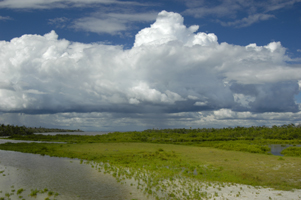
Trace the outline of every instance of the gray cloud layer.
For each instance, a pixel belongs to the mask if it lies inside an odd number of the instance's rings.
[[[127,1],[109,0],[4,0],[0,1],[0,8],[22,9],[46,9],[61,8],[78,7],[82,7],[93,6],[101,4],[113,4],[134,5],[144,5],[139,3]]]
[[[218,42],[217,36],[212,33],[197,32],[198,26],[185,27],[182,16],[176,13],[161,11],[158,16],[156,22],[149,27],[142,30],[137,34],[134,46],[130,49],[124,50],[122,46],[105,45],[100,43],[87,44],[72,42],[63,39],[59,40],[57,34],[53,31],[44,35],[27,35],[7,41],[0,41],[0,112],[7,113],[41,114],[46,115],[53,114],[62,120],[64,113],[83,113],[74,115],[83,117],[84,113],[95,113],[97,119],[102,118],[105,114],[108,119],[117,117],[120,124],[125,123],[124,115],[129,116],[130,123],[134,123],[138,119],[141,126],[145,123],[139,117],[147,121],[146,115],[156,117],[164,115],[181,120],[193,118],[195,122],[203,123],[207,120],[223,119],[225,115],[232,119],[257,116],[261,113],[290,113],[299,112],[299,105],[295,103],[294,96],[300,92],[301,66],[287,63],[292,60],[285,54],[286,50],[279,42],[272,42],[263,47],[252,44],[245,46],[241,46]],[[65,117],[70,124],[76,123],[76,118]]]
[[[73,25],[71,27],[77,30],[82,30],[88,32],[92,32],[100,34],[105,33],[113,35],[118,34],[120,34],[125,31],[131,30],[132,26],[133,23],[146,22],[150,22],[155,20],[157,15],[158,14],[154,12],[146,13],[133,13],[129,14],[123,13],[124,14],[118,13],[109,13],[105,14],[101,12],[99,13],[94,13],[91,15],[87,17],[80,18],[73,21]]]

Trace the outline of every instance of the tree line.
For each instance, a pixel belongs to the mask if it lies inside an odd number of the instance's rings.
[[[75,135],[61,134],[50,136],[52,135],[42,135],[32,134],[34,135],[27,134],[26,136],[22,136],[22,134],[15,134],[13,137],[17,139],[51,141],[61,141],[84,142],[140,142],[163,143],[172,143],[176,144],[191,143],[195,143],[215,141],[241,141],[243,140],[256,142],[266,140],[288,140],[301,141],[301,125],[296,126],[292,123],[287,125],[269,127],[263,126],[239,127],[241,126],[224,128],[205,128],[189,129],[185,128],[169,129],[149,129],[142,131],[116,132],[100,135],[93,136]]]
[[[0,136],[12,136],[16,135],[25,136],[31,135],[35,133],[39,133],[56,132],[81,132],[81,130],[72,130],[64,129],[50,128],[36,127],[32,127],[18,126],[1,124],[0,127]]]
[[[206,128],[188,129],[184,128],[174,129],[150,129],[139,132],[138,131],[130,132],[120,132],[110,133],[102,136],[108,141],[126,141],[153,142],[174,143],[193,142],[216,141],[224,141],[247,140],[272,139],[275,140],[301,140],[301,125],[296,126],[293,124],[289,124],[287,125],[277,126],[275,125],[271,127],[261,126],[244,127],[236,126],[238,127],[216,128]]]

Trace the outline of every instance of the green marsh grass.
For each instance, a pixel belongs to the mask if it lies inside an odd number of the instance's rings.
[[[36,197],[39,192],[40,191],[36,189],[32,189],[30,195],[32,197]]]
[[[54,192],[52,191],[48,191],[48,196],[50,196],[54,195]]]
[[[20,151],[31,153],[39,153],[39,151],[51,156],[78,158],[84,160],[93,161],[97,163],[107,163],[101,168],[97,168],[95,163],[93,167],[110,174],[113,168],[117,181],[123,182],[123,177],[133,177],[142,181],[143,187],[139,186],[139,188],[146,188],[143,186],[148,186],[153,191],[157,191],[155,185],[160,181],[172,178],[176,180],[181,179],[190,178],[201,181],[210,182],[215,182],[238,183],[256,186],[265,186],[277,189],[286,189],[301,188],[301,174],[299,166],[301,165],[301,158],[297,157],[285,157],[285,160],[279,160],[277,156],[262,154],[237,151],[223,150],[210,147],[202,147],[181,145],[142,143],[99,143],[61,144],[37,144],[33,143],[29,144],[18,144],[0,145],[1,149]],[[173,181],[166,182],[166,187],[173,182]],[[122,169],[129,169],[129,172]],[[134,175],[139,173],[139,176]]]
[[[43,198],[43,194],[47,192],[49,192],[53,193],[44,199],[49,199],[49,198],[52,194],[54,199],[60,194],[47,190],[49,189],[46,188],[41,190],[35,189],[31,189],[26,195],[28,194],[28,197],[32,198],[39,199]],[[0,197],[0,200],[3,199],[3,200],[16,199],[16,198],[24,200],[23,196],[20,194],[25,194],[23,193],[27,191],[26,190],[22,188],[18,189],[14,189],[10,191],[12,192],[6,192],[4,193],[4,197]],[[14,188],[14,186],[11,186],[11,188]],[[2,193],[1,191],[0,193]],[[27,197],[26,199],[28,199]]]

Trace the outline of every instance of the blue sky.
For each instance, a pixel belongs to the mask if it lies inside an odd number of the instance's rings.
[[[188,1],[182,0],[168,1],[134,1],[123,4],[116,1],[106,1],[116,3],[100,3],[104,1],[100,1],[95,0],[93,4],[88,1],[28,1],[5,0],[0,3],[1,15],[1,40],[10,40],[15,37],[19,37],[24,34],[44,34],[53,30],[57,32],[60,38],[86,43],[104,41],[131,47],[134,41],[134,37],[139,30],[148,26],[155,21],[157,13],[163,10],[180,13],[185,19],[185,25],[190,26],[195,24],[200,26],[199,31],[215,33],[218,37],[220,42],[225,42],[240,45],[247,45],[251,43],[256,43],[259,45],[264,45],[272,41],[281,41],[282,45],[287,48],[294,55],[299,48],[300,41],[301,5],[300,1],[263,1]],[[139,18],[139,14],[146,14],[145,20],[138,21],[131,19],[119,23],[127,28],[109,32],[99,30],[79,29],[74,24],[78,20],[92,17],[97,26],[97,19],[110,22],[115,17],[114,14],[126,15]],[[253,16],[267,15],[266,18],[255,17]],[[197,10],[209,9],[205,13]],[[222,6],[225,10],[224,13],[219,10]],[[19,2],[24,2],[21,6]],[[71,2],[79,2],[78,4]],[[251,8],[254,9],[251,13]],[[198,6],[193,7],[194,4]]]
[[[120,131],[127,130],[141,130],[149,128],[214,127],[264,125],[278,125],[292,123],[299,124],[301,117],[300,107],[301,99],[300,91],[301,85],[301,0],[273,0],[263,1],[229,0],[223,1],[189,0],[137,1],[98,0],[0,0],[0,94],[2,101],[0,105],[0,122],[19,125],[70,128],[88,130]]]

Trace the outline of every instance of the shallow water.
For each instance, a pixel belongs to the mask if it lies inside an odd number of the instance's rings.
[[[84,199],[86,200],[91,199],[95,200],[100,199],[142,199],[143,194],[131,187],[118,183],[111,175],[101,173],[87,164],[80,164],[80,160],[76,159],[60,158],[55,157],[43,156],[32,154],[0,150],[0,192],[1,190],[0,197],[5,197],[5,193],[8,192],[15,195],[10,196],[11,199],[20,199],[16,193],[17,190],[21,188],[27,190],[21,194],[26,199],[33,199],[27,195],[29,195],[31,189],[43,190],[45,188],[59,194],[55,199],[70,200]],[[37,199],[44,199],[48,195],[46,194],[38,194]]]
[[[98,131],[96,132],[57,132],[41,133],[36,133],[34,134],[50,135],[55,135],[59,134],[66,135],[66,134],[73,135],[91,135],[89,136],[97,135],[101,135],[109,133],[110,132]]]
[[[271,145],[267,145],[271,148],[271,152],[270,153],[274,154],[272,155],[283,156],[283,154],[281,154],[282,151],[287,148],[292,146],[294,145],[290,145],[286,144],[285,145],[281,144],[269,144]],[[301,145],[296,145],[296,147],[301,147]]]

